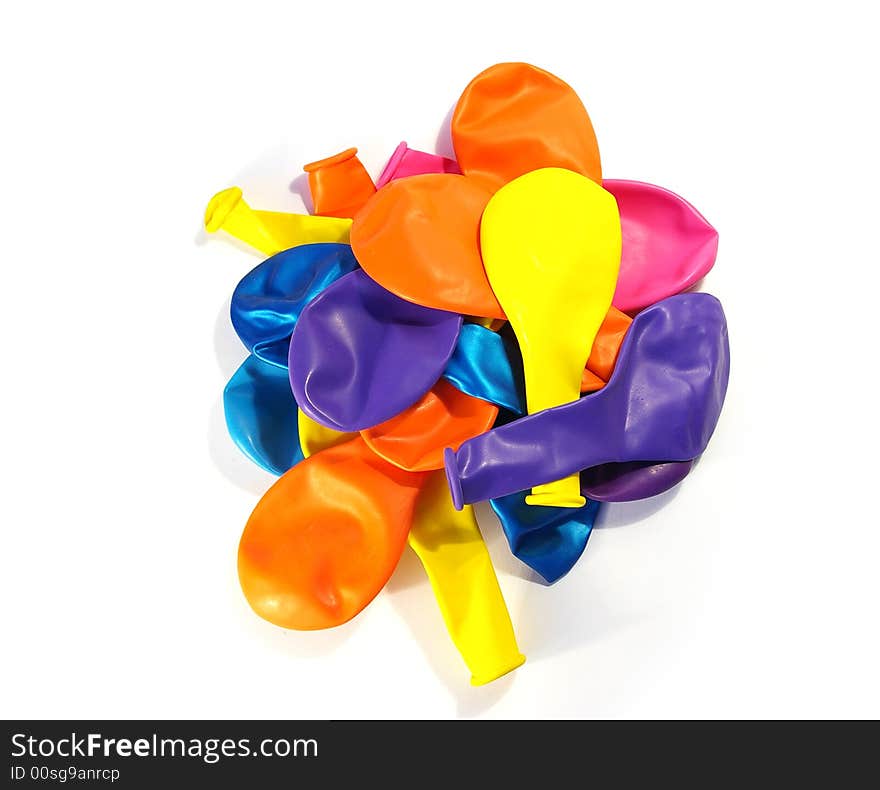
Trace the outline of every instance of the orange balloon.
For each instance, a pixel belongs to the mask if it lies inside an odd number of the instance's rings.
[[[351,219],[376,191],[374,183],[357,156],[357,148],[350,148],[336,155],[305,165],[303,170],[309,174],[309,185],[314,207],[314,213],[318,215]]]
[[[354,219],[350,240],[353,251],[363,269],[383,287],[404,299],[426,306],[480,317],[505,318],[504,313],[487,280],[479,249],[479,229],[482,213],[491,196],[491,192],[470,179],[454,174],[425,174],[392,181],[376,193]]]
[[[502,63],[491,67],[475,77],[465,89],[456,106],[451,123],[451,134],[458,164],[465,175],[479,178],[494,190],[524,174],[540,168],[557,167],[572,170],[601,184],[601,167],[598,145],[590,119],[580,99],[569,85],[554,75],[526,63]]]
[[[361,611],[385,585],[400,557],[412,522],[415,500],[426,475],[403,471],[376,456],[359,436],[350,441],[318,452],[287,471],[265,494],[252,513],[243,532],[238,553],[238,573],[244,595],[255,612],[268,621],[285,628],[308,630],[326,628],[345,623]]]
[[[414,405],[386,422],[361,432],[364,440],[374,452],[389,462],[403,469],[416,472],[442,469],[444,465],[443,453],[447,446],[456,451],[463,442],[491,428],[498,414],[498,406],[463,393],[444,379],[440,379],[428,393]]]
[[[612,306],[609,310],[602,324],[594,342],[590,356],[582,376],[580,388],[581,393],[592,392],[602,388],[610,378],[615,366],[622,342],[632,322],[631,317]]]

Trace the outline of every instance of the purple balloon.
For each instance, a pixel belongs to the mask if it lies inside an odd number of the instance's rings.
[[[673,296],[638,313],[625,337],[614,372],[604,388],[577,401],[533,414],[468,440],[455,452],[446,448],[446,472],[455,506],[496,498],[560,479],[583,469],[612,462],[671,460],[685,462],[703,453],[721,412],[729,375],[729,350],[726,320],[719,300],[703,292]]]
[[[317,422],[339,431],[358,431],[382,423],[415,403],[431,388],[442,374],[455,348],[462,321],[461,315],[417,305],[402,299],[381,287],[360,269],[342,277],[327,288],[304,308],[291,337],[288,361],[291,386],[299,408]]]
[[[683,480],[692,469],[693,460],[679,462],[631,462],[602,464],[582,471],[580,477],[582,494],[589,499],[604,502],[629,502],[656,496],[668,490]]]

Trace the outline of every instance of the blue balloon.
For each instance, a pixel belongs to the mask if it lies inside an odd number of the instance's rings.
[[[224,389],[224,410],[228,432],[235,443],[243,453],[268,472],[280,476],[303,458],[299,440],[297,405],[291,390],[287,370],[265,362],[252,355],[241,364]]]
[[[590,499],[585,506],[578,508],[565,508],[534,506],[525,503],[528,490],[490,500],[490,504],[499,519],[513,554],[545,579],[549,585],[554,583],[571,569],[585,550],[599,507],[599,502]]]
[[[230,312],[232,323],[241,340],[252,354],[264,361],[283,368],[287,368],[289,340],[294,327],[304,307],[329,285],[344,275],[359,268],[349,244],[319,243],[297,246],[279,253],[265,260],[246,275],[238,284],[232,296]]]
[[[464,324],[461,329],[457,345],[443,375],[449,381],[460,390],[474,397],[491,402],[518,415],[524,414],[525,408],[521,382],[515,374],[506,346],[507,341],[499,334],[477,324]]]

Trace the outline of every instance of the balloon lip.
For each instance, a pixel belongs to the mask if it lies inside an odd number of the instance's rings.
[[[471,679],[471,685],[476,686],[482,686],[501,678],[524,664],[527,660],[525,655],[519,653],[508,662],[499,665],[498,669],[479,674],[472,674]]]
[[[571,508],[579,508],[586,506],[586,498],[582,495],[567,497],[550,492],[539,494],[529,494],[525,499],[525,504],[533,506]]]
[[[243,195],[242,190],[238,187],[233,186],[219,192],[212,197],[206,208],[204,218],[204,225],[206,230],[211,233],[215,232],[222,227],[226,219],[242,199]]]
[[[398,144],[382,171],[376,183],[376,187],[378,190],[391,181],[405,155],[409,149],[407,141],[403,141]]]
[[[312,173],[323,168],[327,168],[339,164],[352,158],[357,154],[358,150],[355,146],[333,155],[307,164],[303,166],[304,173]]]
[[[457,472],[455,452],[450,446],[444,449],[444,467],[447,480],[450,490],[454,507],[456,511],[461,511],[464,505],[464,501],[460,478]]]

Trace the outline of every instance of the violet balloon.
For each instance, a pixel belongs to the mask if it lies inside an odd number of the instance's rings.
[[[455,348],[462,320],[460,315],[417,305],[399,298],[380,286],[361,270],[355,270],[330,285],[302,311],[291,338],[288,362],[291,387],[300,409],[317,422],[339,431],[358,431],[381,423],[412,405],[428,391],[442,374]]]
[[[629,462],[604,464],[581,471],[581,493],[589,499],[604,502],[629,502],[648,498],[661,494],[681,482],[692,470],[693,460],[677,462]]]
[[[706,293],[677,295],[652,306],[637,315],[624,340],[613,375],[604,388],[577,401],[530,415],[467,441],[456,452],[446,449],[446,471],[455,506],[499,497],[562,478],[583,469],[606,463],[663,459],[685,462],[703,453],[721,412],[729,375],[729,350],[726,321],[720,301]]]

